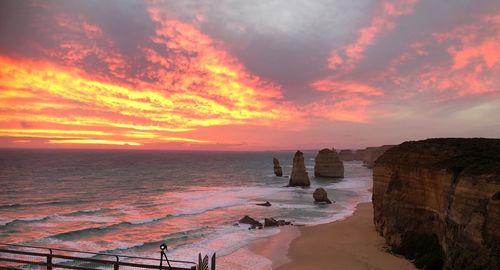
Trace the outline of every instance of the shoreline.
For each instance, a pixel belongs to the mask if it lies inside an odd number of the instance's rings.
[[[373,226],[373,212],[372,203],[359,203],[353,214],[341,220],[323,224],[303,227],[294,226],[281,228],[281,232],[268,238],[253,241],[249,246],[249,250],[254,253],[267,258],[272,262],[272,269],[280,270],[307,269],[340,269],[367,270],[371,269],[404,270],[413,270],[417,269],[412,263],[404,258],[389,253],[384,250],[385,241],[375,230]]]

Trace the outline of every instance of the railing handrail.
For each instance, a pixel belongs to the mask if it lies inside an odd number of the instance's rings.
[[[26,245],[16,244],[12,244],[4,243],[0,242],[0,245],[7,246],[13,246],[29,248],[33,248],[46,250],[50,252],[50,250],[57,251],[73,252],[75,253],[88,254],[106,256],[119,257],[137,259],[142,259],[154,261],[160,261],[160,259],[146,257],[142,257],[125,255],[121,255],[109,253],[100,253],[84,251],[75,250],[69,249],[55,248],[45,247]],[[179,260],[168,260],[171,262],[190,264],[196,265],[196,263],[195,262]]]
[[[154,265],[149,265],[136,263],[122,262],[118,261],[104,260],[85,258],[71,256],[59,255],[52,255],[40,253],[19,251],[14,251],[10,250],[0,249],[0,253],[9,253],[26,255],[35,256],[56,258],[67,259],[71,260],[91,263],[108,264],[116,266],[127,266],[146,269],[158,269],[158,266]],[[15,259],[8,258],[4,258],[0,256],[0,261],[5,261],[23,263],[27,264],[44,265],[50,265],[53,267],[57,267],[69,269],[82,270],[86,270],[91,268],[78,266],[66,265],[62,263],[37,262]],[[167,269],[174,270],[189,270],[188,268],[172,266]],[[4,269],[1,266],[0,269]],[[192,267],[189,269],[193,269]]]

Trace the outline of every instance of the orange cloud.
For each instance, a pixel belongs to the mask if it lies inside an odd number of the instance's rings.
[[[151,8],[151,14],[158,27],[152,41],[156,46],[143,46],[144,57],[149,62],[145,69],[136,76],[125,77],[124,69],[135,63],[126,60],[98,26],[86,22],[84,18],[73,21],[62,17],[58,20],[59,26],[78,34],[66,39],[55,49],[49,50],[50,56],[64,61],[16,59],[0,55],[0,117],[1,136],[9,137],[44,138],[51,144],[89,144],[140,145],[163,142],[196,144],[227,143],[223,141],[216,142],[197,137],[171,136],[173,132],[195,131],[201,127],[242,124],[267,125],[285,121],[297,115],[295,108],[283,101],[280,88],[251,74],[218,43],[192,26],[175,20],[162,18],[161,11]],[[80,68],[80,63],[91,54],[104,61],[110,73],[98,71],[91,74]],[[36,123],[34,127],[18,128],[21,122]],[[94,39],[104,40],[104,48],[90,42]],[[103,133],[93,133],[96,129]]]
[[[2,127],[13,122],[28,121],[36,122],[40,126],[56,123],[65,126],[65,130],[1,129],[0,135],[9,136],[24,136],[29,137],[42,135],[47,137],[62,136],[121,136],[125,130],[165,132],[188,130],[201,126],[221,125],[226,123],[265,122],[278,117],[273,112],[274,108],[268,108],[269,104],[263,104],[256,95],[242,96],[232,96],[228,93],[226,99],[224,91],[232,90],[221,84],[221,99],[206,97],[195,92],[166,93],[162,91],[149,89],[139,89],[92,80],[78,70],[59,67],[50,63],[21,60],[0,57],[0,63],[3,67],[0,73],[0,84],[4,90],[0,97]],[[112,129],[111,133],[99,132],[94,133],[89,130],[78,130],[82,127],[102,129],[102,128]],[[250,86],[234,82],[236,90],[242,87],[253,90]],[[213,80],[217,81],[217,71],[214,71]],[[227,74],[230,70],[221,70]],[[193,138],[189,142],[197,142]]]
[[[150,62],[157,65],[150,65],[146,72],[147,76],[156,80],[156,84],[166,85],[169,91],[188,93],[196,93],[197,96],[217,101],[220,105],[227,105],[229,110],[234,106],[248,107],[265,114],[264,109],[270,113],[267,117],[285,107],[274,109],[279,106],[275,102],[281,100],[282,96],[280,88],[255,76],[251,75],[237,60],[226,51],[222,44],[218,43],[192,26],[166,17],[160,8],[152,7],[150,10],[151,16],[158,26],[153,41],[157,45],[157,49],[145,48],[144,52]],[[239,110],[239,117],[244,118],[253,113],[249,111]],[[167,53],[176,51],[180,52],[172,62]],[[178,77],[185,77],[180,81]]]

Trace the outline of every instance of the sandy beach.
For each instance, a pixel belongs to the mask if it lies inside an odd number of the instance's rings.
[[[255,242],[250,246],[253,252],[267,257],[273,261],[273,269],[282,270],[304,269],[327,270],[344,269],[357,270],[379,269],[388,270],[416,270],[415,266],[403,258],[395,256],[384,251],[384,239],[377,234],[372,224],[373,211],[371,202],[358,205],[354,214],[344,220],[315,226],[299,227],[292,227],[284,229],[281,233],[269,239]],[[285,246],[289,246],[288,251]]]

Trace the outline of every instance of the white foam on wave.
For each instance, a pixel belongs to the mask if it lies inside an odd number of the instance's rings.
[[[317,207],[313,204],[308,205],[302,204],[293,204],[279,203],[274,205],[282,209],[313,209]]]
[[[129,221],[127,221],[134,225],[137,225],[150,223],[152,222],[161,220],[172,215],[165,215],[163,216],[154,217],[150,218],[141,219]]]
[[[371,188],[372,184],[371,178],[369,177],[357,177],[355,178],[349,178],[343,181],[338,182],[327,185],[326,188],[335,189],[352,189],[367,188]]]
[[[63,213],[52,215],[47,215],[27,217],[22,218],[10,219],[0,219],[0,226],[4,226],[12,223],[19,222],[31,223],[32,222],[40,222],[45,221],[49,222],[54,221],[72,221],[93,222],[100,223],[113,222],[117,220],[111,216],[95,215],[98,213],[109,210],[110,212],[115,211],[122,211],[131,207],[113,208],[98,208],[86,209],[70,212]],[[50,226],[50,224],[44,224],[44,226]]]
[[[178,198],[180,206],[174,210],[173,215],[192,215],[204,213],[208,211],[224,208],[228,208],[236,206],[248,205],[252,201],[253,201],[256,193],[263,196],[270,195],[275,191],[272,189],[263,189],[260,187],[226,187],[214,188],[212,187],[204,189],[196,188],[184,192],[171,195]]]
[[[16,222],[34,222],[46,220],[50,218],[58,217],[58,215],[51,215],[49,216],[35,216],[27,218],[23,218],[9,219],[0,220],[0,224],[1,226],[5,226]]]
[[[192,255],[200,253],[205,254],[211,254],[216,252],[218,257],[222,257],[231,254],[239,249],[248,245],[251,241],[262,238],[269,237],[279,232],[279,228],[268,228],[260,230],[248,230],[248,226],[243,224],[239,226],[229,226],[231,225],[220,226],[206,238],[202,239],[196,243],[179,247],[170,253],[173,257],[183,260],[190,260]]]
[[[254,196],[256,192],[266,192],[259,187],[251,186],[236,186],[232,187],[194,187],[187,190],[183,192],[178,192],[167,195],[175,198],[182,199],[186,199],[187,194],[190,201],[195,200],[206,200],[209,198],[226,197],[226,196],[242,198],[250,198]],[[271,193],[271,191],[267,192]]]
[[[223,201],[201,202],[190,202],[186,204],[189,206],[176,209],[176,215],[193,215],[200,214],[204,213],[208,211],[215,210],[223,208],[227,208],[246,204],[249,200],[241,199],[237,199],[233,198],[233,199],[227,201]]]
[[[178,250],[172,254],[190,260],[182,255],[187,254],[208,253],[217,252],[219,259],[218,264],[225,267],[224,269],[247,269],[246,266],[251,265],[251,269],[271,269],[271,260],[256,254],[245,248],[252,241],[264,237],[269,237],[279,232],[279,228],[268,228],[261,230],[255,230],[249,231],[246,226],[240,226],[236,227],[230,226],[222,229],[222,227],[217,228],[215,233],[208,238],[194,244],[188,245]],[[358,203],[369,201],[371,197],[367,187],[371,185],[370,179],[352,179],[353,183],[344,184],[339,186],[337,182],[326,187],[333,189],[339,188],[357,191],[350,202],[345,201],[329,206],[319,205],[308,203],[302,199],[296,203],[289,202],[273,203],[272,206],[279,209],[301,209],[310,213],[317,212],[319,216],[305,219],[298,218],[297,223],[311,225],[327,223],[343,219],[353,214]],[[249,193],[257,192],[265,194],[274,198],[280,194],[288,200],[311,196],[314,188],[306,189],[275,187],[259,187]],[[241,192],[238,197],[248,191],[241,191],[232,189],[231,192]],[[255,199],[249,202],[256,203]],[[351,179],[345,179],[345,181],[351,181]]]
[[[58,216],[54,218],[54,221],[72,221],[77,222],[75,221],[82,222],[103,223],[110,223],[119,221],[116,218],[108,216],[95,215],[89,214],[90,215],[72,216]]]

